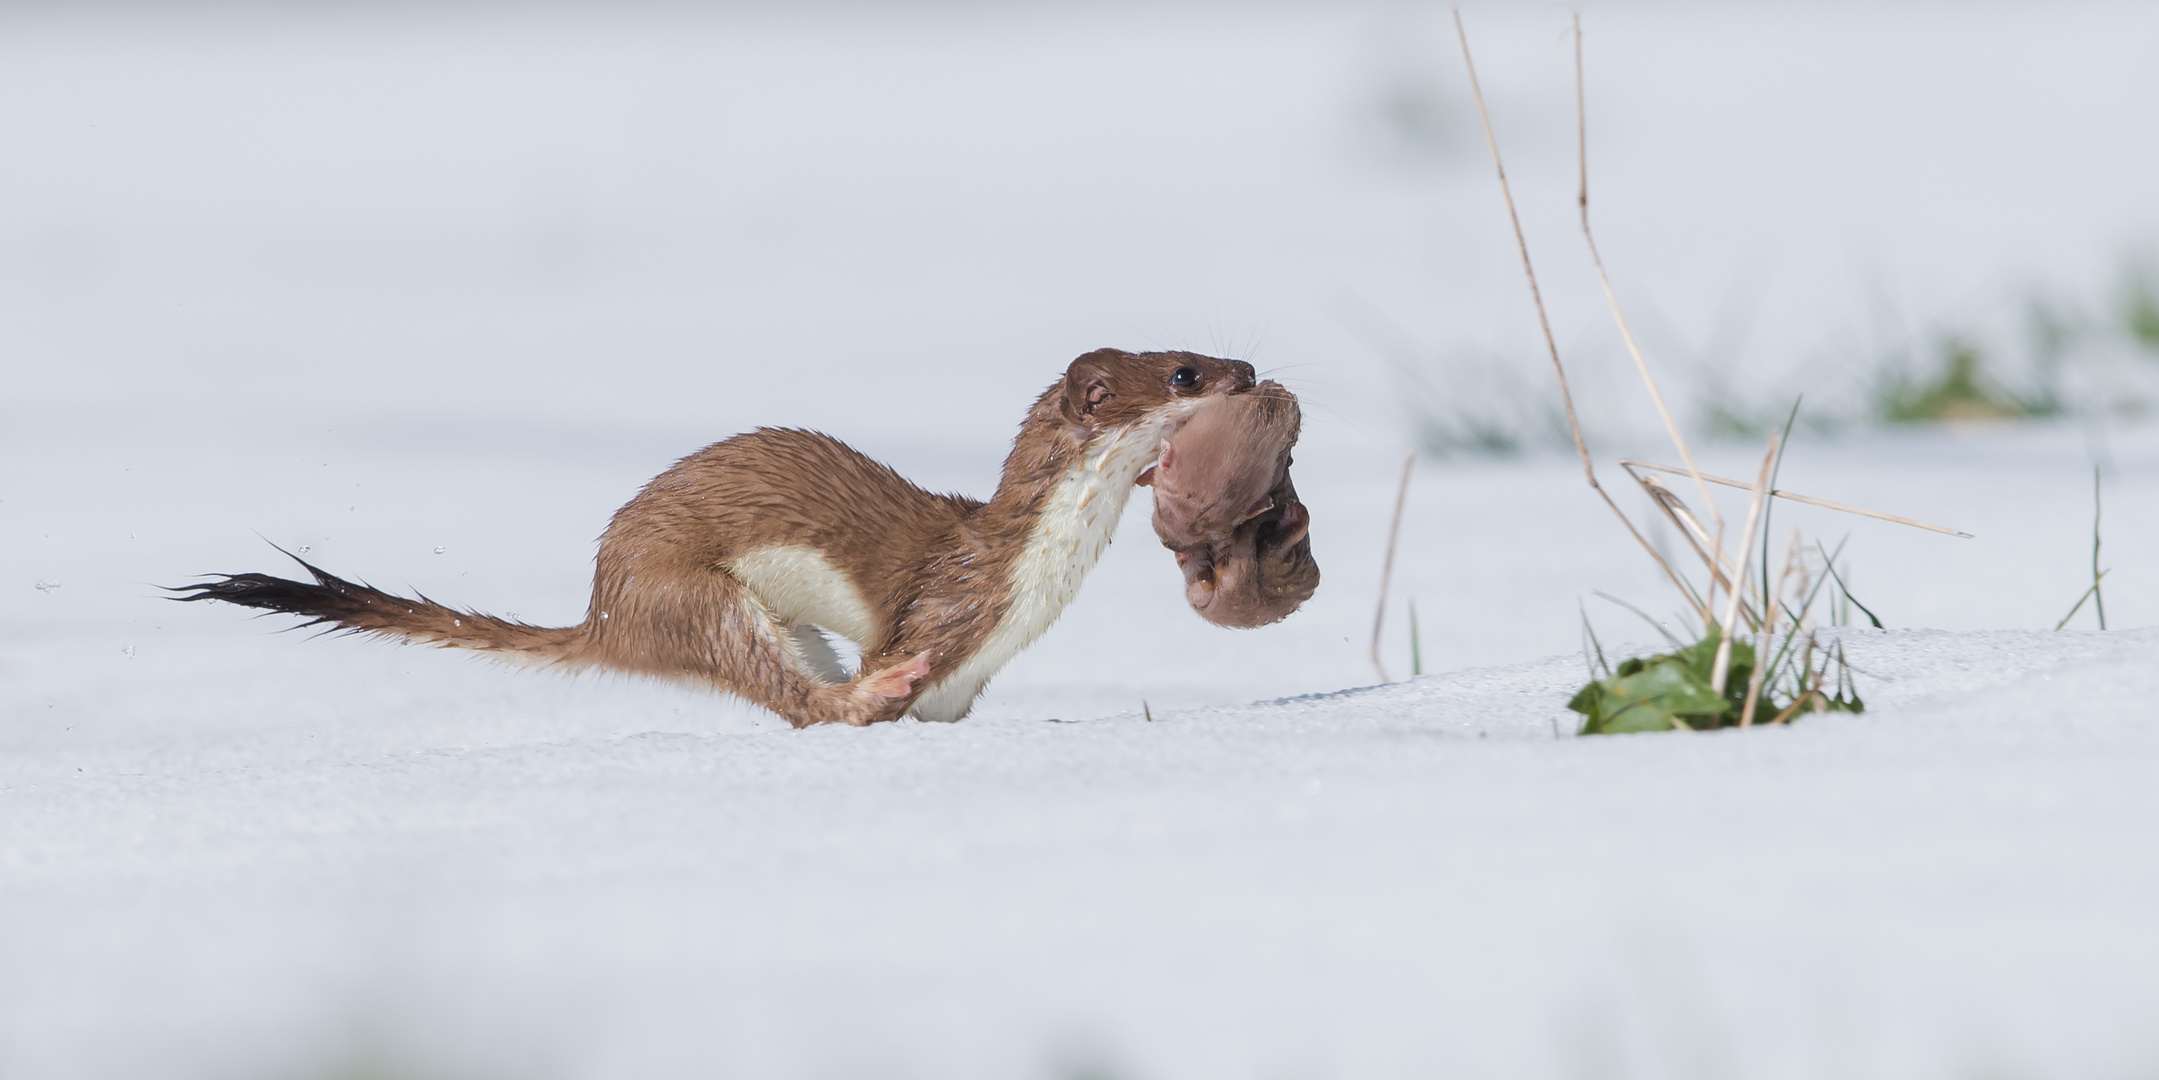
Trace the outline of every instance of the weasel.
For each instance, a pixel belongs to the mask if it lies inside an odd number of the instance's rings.
[[[1203,580],[1216,595],[1194,609],[1224,625],[1256,625],[1288,615],[1317,586],[1303,511],[1287,481],[1287,442],[1295,440],[1294,398],[1244,363],[1181,352],[1131,353],[1105,348],[1078,357],[1027,413],[990,501],[929,493],[828,435],[794,429],[761,429],[717,443],[674,464],[615,514],[600,540],[592,598],[582,623],[553,629],[402,598],[336,577],[299,559],[312,583],[244,573],[176,589],[181,600],[214,600],[310,617],[310,622],[386,638],[485,651],[504,659],[576,669],[598,668],[686,681],[742,696],[800,727],[823,723],[867,724],[908,715],[935,722],[961,720],[994,674],[1052,624],[1109,542],[1129,496],[1142,475],[1181,501],[1176,534],[1191,596]],[[1228,484],[1242,502],[1228,515],[1190,512],[1206,502],[1205,483]],[[861,645],[860,671],[844,672],[820,627]],[[1179,431],[1205,415],[1184,455],[1212,472],[1179,464]],[[1239,433],[1240,420],[1269,419],[1267,434]],[[1253,485],[1274,493],[1255,515]],[[1260,451],[1239,470],[1238,447]],[[1284,400],[1293,416],[1286,430],[1279,421]]]

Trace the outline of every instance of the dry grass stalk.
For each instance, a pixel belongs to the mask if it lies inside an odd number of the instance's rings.
[[[1950,528],[1895,515],[1799,494],[1782,489],[1773,489],[1768,493],[1772,497],[1890,522],[1962,538],[1973,538],[1973,534]],[[1627,470],[1641,469],[1677,475],[1689,475],[1687,469],[1629,458],[1621,458],[1619,464]],[[1751,484],[1708,474],[1701,474],[1700,478],[1710,483],[1738,489],[1751,489]]]
[[[1669,410],[1619,303],[1603,264],[1591,229],[1586,158],[1586,98],[1580,17],[1578,12],[1573,17],[1575,66],[1577,79],[1577,122],[1579,178],[1578,205],[1581,228],[1598,279],[1621,335],[1665,427],[1721,532],[1722,519],[1703,477],[1696,467],[1689,448]]]
[[[1772,431],[1751,497],[1736,565],[1743,568],[1751,556],[1753,539],[1767,498],[1771,471],[1775,463],[1782,436],[1781,432]],[[1721,636],[1712,672],[1712,690],[1721,695],[1728,683],[1732,638],[1743,595],[1743,588],[1728,588],[1729,600],[1721,626]]]
[[[1700,559],[1707,565],[1715,566],[1703,545],[1707,536],[1680,499],[1666,487],[1650,478],[1645,478],[1630,472],[1658,508],[1675,527]],[[1695,598],[1695,604],[1698,609],[1704,605],[1699,598]]]
[[[1665,655],[1632,658],[1581,689],[1568,707],[1585,715],[1583,734],[1752,725],[1765,700],[1779,712],[1772,722],[1786,722],[1801,709],[1863,711],[1856,689],[1847,698],[1845,681],[1850,672],[1839,646],[1822,651],[1807,614],[1819,589],[1800,557],[1797,531],[1786,549],[1782,573],[1769,580],[1769,500],[1780,497],[1955,535],[1970,535],[1902,518],[1779,491],[1772,484],[1787,428],[1770,435],[1755,482],[1745,485],[1701,473],[1634,336],[1597,249],[1590,219],[1586,155],[1586,96],[1580,16],[1574,17],[1580,225],[1604,296],[1633,361],[1685,468],[1621,459],[1621,465],[1684,536],[1707,570],[1708,587],[1699,595],[1648,541],[1600,484],[1583,437],[1476,71],[1459,10],[1452,16],[1542,333],[1558,378],[1571,433],[1588,483],[1664,571],[1703,622],[1702,638]],[[1750,492],[1736,558],[1726,553],[1728,525],[1709,487],[1713,481]],[[1707,525],[1650,471],[1690,476],[1711,518]],[[1753,657],[1743,694],[1729,685],[1742,615],[1754,640],[1747,646]],[[1802,577],[1798,610],[1785,606],[1784,597],[1795,573]],[[1828,697],[1823,684],[1831,663],[1840,665],[1837,697]],[[1746,571],[1758,539],[1762,549],[1760,577]],[[1773,659],[1767,656],[1782,614],[1788,623]],[[1788,680],[1793,699],[1781,709],[1777,702]],[[1720,619],[1717,588],[1725,589]]]
[[[1717,588],[1732,589],[1732,576],[1745,576],[1723,554],[1717,540],[1711,536],[1678,496],[1653,478],[1625,470],[1641,485],[1664,514],[1682,533],[1709,571],[1711,597]],[[1758,623],[1752,608],[1742,599],[1741,613],[1751,626]]]
[[[1370,646],[1370,656],[1381,683],[1391,682],[1380,656],[1380,641],[1386,602],[1402,517],[1416,454],[1405,455],[1387,544]]]
[[[1751,727],[1758,704],[1769,664],[1769,643],[1773,637],[1778,613],[1801,542],[1800,531],[1794,528],[1774,589],[1764,598],[1764,611],[1755,651],[1756,661],[1752,670],[1739,724],[1741,728]]]
[[[1586,83],[1581,22],[1578,12],[1573,17],[1577,109],[1578,205],[1581,228],[1598,281],[1629,353],[1685,468],[1652,465],[1626,458],[1620,464],[1649,491],[1668,516],[1679,522],[1710,569],[1709,601],[1713,604],[1717,587],[1727,589],[1727,611],[1721,627],[1727,650],[1736,614],[1744,604],[1746,551],[1751,549],[1763,483],[1748,485],[1702,474],[1666,403],[1619,303],[1595,241],[1590,218],[1586,147]],[[1750,502],[1749,523],[1743,538],[1743,553],[1735,563],[1727,563],[1723,545],[1724,525],[1720,510],[1708,489],[1709,482],[1756,491],[1756,502]],[[1661,485],[1653,485],[1633,470],[1638,466],[1691,477],[1716,527],[1714,536]],[[1768,495],[1967,538],[1970,534],[1905,518],[1772,489]],[[1720,691],[1725,670],[1721,656],[1716,670]],[[1773,600],[1764,596],[1764,618]]]
[[[1810,702],[1814,692],[1810,691],[1794,701],[1769,721],[1770,724],[1787,724],[1804,706]]]
[[[1714,544],[1713,538],[1677,495],[1659,481],[1635,473],[1626,467],[1626,459],[1621,459],[1622,467],[1651,497],[1697,549],[1704,559],[1708,558],[1704,545]]]
[[[1530,257],[1474,63],[1459,9],[1452,13],[1481,122],[1493,160],[1539,322],[1556,375],[1572,440],[1582,463],[1586,481],[1696,610],[1697,615],[1706,621],[1711,616],[1707,604],[1696,599],[1692,590],[1639,530],[1598,481],[1591,456],[1582,433],[1563,366]]]

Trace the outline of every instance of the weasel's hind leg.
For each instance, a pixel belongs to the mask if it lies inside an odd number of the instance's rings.
[[[833,722],[860,725],[897,718],[905,709],[916,683],[929,673],[927,654],[848,680],[821,637],[817,642],[841,681],[828,685],[812,674],[813,661],[795,627],[782,622],[754,593],[724,571],[700,571],[678,578],[648,571],[635,578],[612,582],[603,574],[588,621],[600,662],[614,668],[665,677],[694,680],[740,696],[774,711],[797,727]]]

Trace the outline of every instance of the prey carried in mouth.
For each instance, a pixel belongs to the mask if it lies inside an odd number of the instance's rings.
[[[1204,618],[1219,625],[1244,628],[1268,625],[1294,612],[1318,588],[1319,572],[1310,547],[1310,516],[1290,480],[1291,452],[1300,430],[1301,413],[1294,395],[1271,380],[1244,392],[1206,399],[1162,444],[1158,461],[1139,481],[1155,488],[1154,529],[1164,545],[1175,552],[1185,578],[1188,603]]]

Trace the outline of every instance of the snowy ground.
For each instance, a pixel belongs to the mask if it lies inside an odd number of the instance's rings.
[[[461,676],[414,679],[370,658],[259,659],[276,675],[208,655],[175,678],[165,731],[125,740],[151,759],[13,748],[6,785],[8,1036],[16,1076],[153,1075],[149,1062],[308,1062],[370,1034],[435,1069],[459,1063],[481,1076],[1028,1076],[1100,1062],[1137,1076],[1673,1075],[1730,1076],[2140,1075],[2154,1060],[2148,1019],[2159,999],[2152,694],[2159,691],[2155,634],[1906,633],[1854,637],[1876,712],[1746,735],[1553,740],[1578,662],[1571,657],[1290,702],[1055,723],[1017,718],[813,733],[662,720],[681,700],[645,689],[488,687]],[[201,717],[194,681],[214,671],[266,682]],[[274,692],[359,674],[366,689],[297,703]]]
[[[2159,624],[2159,430],[2030,428],[1802,440],[1786,463],[1787,486],[1969,529],[1963,541],[1795,509],[1779,519],[1848,547],[1856,591],[1893,629],[1850,633],[1870,712],[1747,734],[1567,739],[1580,600],[1599,588],[1663,612],[1659,581],[1559,458],[1423,465],[1415,478],[1385,645],[1396,676],[1409,668],[1402,602],[1416,598],[1429,677],[1376,689],[1363,653],[1403,431],[1393,377],[1340,312],[1379,307],[1431,340],[1507,350],[1534,339],[1489,181],[1474,156],[1390,144],[1365,127],[1390,71],[1449,58],[1431,10],[872,11],[303,17],[240,9],[8,14],[0,48],[0,686],[0,1076],[303,1076],[378,1054],[413,1076],[663,1077],[2144,1076],[2159,1068],[2159,734],[2159,633],[2046,633],[2087,582],[2090,461],[2106,461],[2110,624]],[[257,532],[343,573],[545,623],[576,618],[605,516],[672,457],[758,422],[823,426],[933,486],[985,493],[1023,404],[1075,353],[1100,344],[1235,352],[1281,372],[1308,405],[1297,473],[1326,581],[1285,625],[1241,634],[1200,623],[1135,499],[1122,536],[1071,610],[960,725],[798,732],[745,707],[662,685],[509,672],[456,655],[276,633],[277,621],[155,598],[200,571],[275,568]],[[1809,363],[1882,275],[1920,323],[2027,275],[2070,281],[2154,229],[2159,140],[2128,137],[2159,90],[2148,9],[1802,11],[1591,8],[1606,249],[1674,356],[1724,312],[1736,277],[1767,281],[1747,357],[1769,369]],[[1563,328],[1588,386],[1626,386],[1566,235],[1566,59],[1553,11],[1470,12]],[[1619,389],[1591,397],[1613,450],[1643,451]],[[1590,609],[1609,643],[1649,632],[1607,605]],[[1704,464],[1737,476],[1752,451],[1722,446]]]

